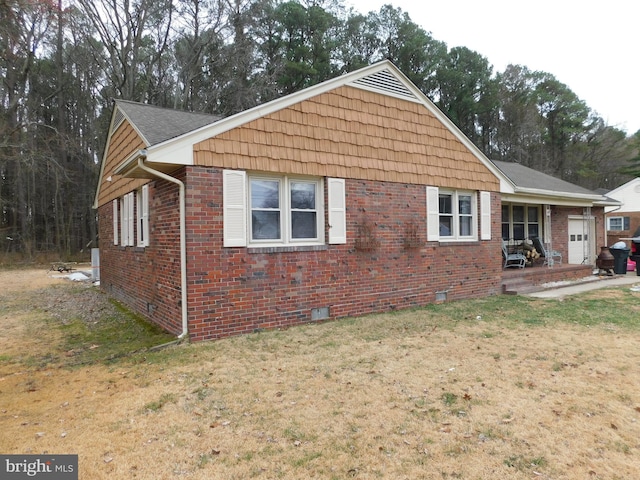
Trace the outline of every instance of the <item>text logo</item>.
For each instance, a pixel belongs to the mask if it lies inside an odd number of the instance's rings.
[[[0,478],[8,480],[40,479],[53,480],[78,480],[78,455],[0,455]]]

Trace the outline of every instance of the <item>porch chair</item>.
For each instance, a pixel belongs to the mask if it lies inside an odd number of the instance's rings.
[[[502,250],[504,258],[504,262],[503,269],[511,267],[524,268],[526,264],[527,259],[523,254],[519,253],[509,253],[507,247],[506,243],[503,239],[502,244]]]
[[[547,265],[552,266],[556,263],[561,264],[562,262],[562,255],[559,251],[553,250],[547,251],[543,243],[539,237],[533,237],[532,240],[536,249],[544,258],[543,265]]]

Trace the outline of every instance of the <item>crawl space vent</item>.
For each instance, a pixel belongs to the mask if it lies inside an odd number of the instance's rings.
[[[320,321],[318,320],[328,319],[330,315],[329,308],[330,307],[321,307],[319,308],[315,308],[311,309],[311,320],[314,321]]]

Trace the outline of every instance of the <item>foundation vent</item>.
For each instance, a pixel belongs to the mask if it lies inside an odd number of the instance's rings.
[[[329,307],[322,307],[318,308],[315,308],[311,309],[311,320],[313,321],[317,321],[327,319],[331,316],[330,315]]]
[[[435,301],[438,302],[444,302],[448,299],[447,298],[448,291],[439,291],[435,292]]]
[[[413,92],[394,75],[387,69],[367,76],[354,81],[350,85],[361,87],[378,92],[416,101],[420,101]]]

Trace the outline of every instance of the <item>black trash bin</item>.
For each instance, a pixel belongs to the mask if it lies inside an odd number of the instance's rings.
[[[609,248],[609,250],[614,257],[614,267],[613,269],[615,274],[627,274],[627,260],[629,257],[630,249],[625,247],[626,248]]]

